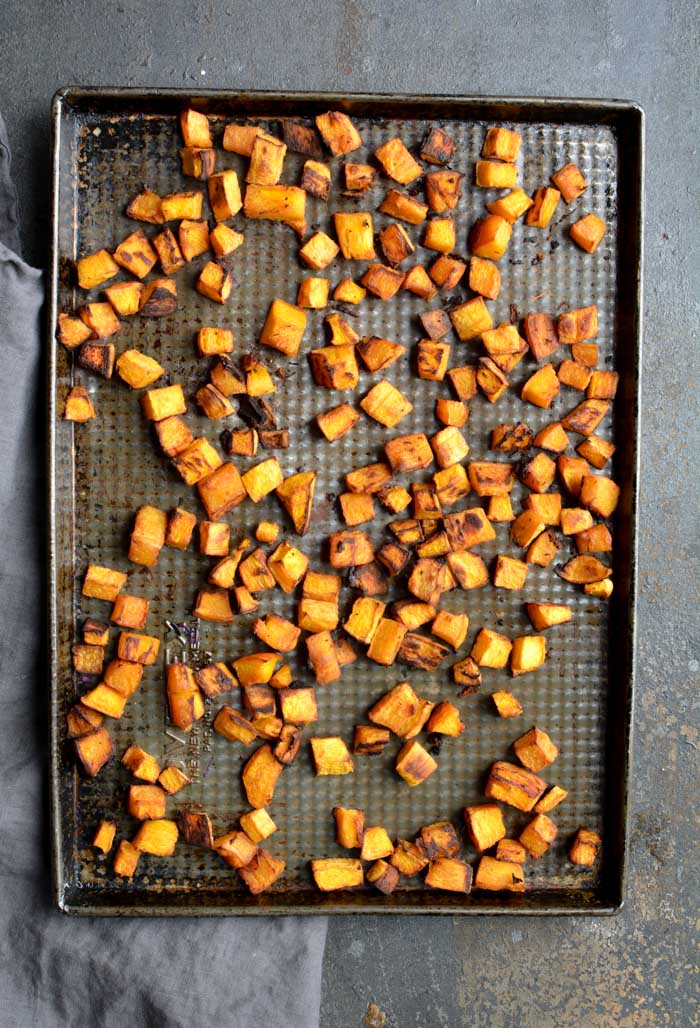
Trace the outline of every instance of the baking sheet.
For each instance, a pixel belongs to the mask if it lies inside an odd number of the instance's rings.
[[[470,630],[463,654],[482,625],[517,635],[530,630],[522,602],[544,599],[573,605],[574,621],[547,633],[548,659],[543,668],[513,683],[526,711],[517,722],[495,718],[489,694],[510,684],[508,673],[485,670],[482,694],[459,700],[444,667],[431,674],[397,666],[384,670],[361,657],[336,684],[318,688],[319,720],[305,736],[340,734],[350,743],[354,726],[381,692],[406,677],[421,696],[458,702],[467,729],[458,740],[444,740],[435,776],[411,791],[393,772],[396,741],[380,757],[356,758],[354,776],[315,778],[307,746],[278,782],[271,813],[279,827],[268,846],[288,864],[272,891],[252,898],[218,856],[181,844],[170,859],[143,858],[133,880],[119,880],[89,842],[102,815],[116,815],[120,837],[130,837],[135,825],[122,810],[129,774],[114,760],[92,781],[79,775],[64,739],[64,714],[82,688],[71,670],[70,647],[83,616],[107,616],[107,605],[80,596],[82,576],[89,562],[130,569],[129,591],[152,598],[148,631],[168,640],[166,621],[186,621],[211,560],[165,548],[154,569],[129,567],[125,554],[133,509],[145,502],[167,509],[179,505],[204,516],[195,495],[160,456],[135,395],[116,379],[107,385],[75,369],[63,348],[51,346],[50,593],[54,844],[57,900],[63,909],[76,913],[435,912],[599,912],[619,907],[623,895],[633,659],[641,212],[641,112],[631,104],[571,101],[210,94],[195,97],[195,105],[212,114],[218,170],[230,166],[244,173],[245,159],[219,149],[225,122],[252,119],[277,134],[280,119],[344,107],[357,122],[365,147],[352,157],[361,161],[394,133],[412,148],[436,120],[455,136],[466,189],[457,211],[458,252],[465,253],[468,228],[498,193],[470,187],[486,126],[503,122],[523,133],[520,183],[529,193],[570,159],[582,169],[590,190],[569,208],[561,204],[545,232],[518,223],[500,267],[504,288],[491,307],[495,324],[531,310],[555,311],[595,303],[599,307],[601,367],[615,367],[622,376],[613,416],[599,430],[618,444],[613,474],[623,488],[615,536],[615,592],[609,605],[586,596],[547,569],[531,568],[524,592],[486,590],[446,593],[444,607],[469,612]],[[293,303],[301,276],[296,238],[288,227],[236,217],[247,239],[233,261],[234,290],[226,307],[217,306],[190,289],[206,255],[178,273],[179,307],[172,319],[125,319],[115,340],[118,352],[134,345],[155,357],[190,398],[206,377],[207,363],[196,357],[193,339],[200,324],[233,327],[237,354],[252,352],[288,373],[272,400],[281,426],[290,427],[290,450],[276,451],[285,475],[314,466],[319,474],[311,531],[298,544],[320,568],[322,539],[341,525],[333,499],[342,489],[342,473],[378,458],[384,438],[412,431],[437,431],[433,410],[436,397],[450,395],[449,385],[418,380],[406,359],[381,373],[411,398],[415,411],[390,433],[365,418],[346,437],[330,445],[313,429],[313,416],[346,397],[314,386],[304,353],[323,340],[323,312],[310,312],[302,352],[294,361],[256,345],[269,301],[278,296]],[[307,861],[345,853],[334,843],[333,805],[363,807],[367,824],[384,824],[392,837],[412,837],[421,825],[448,817],[461,827],[463,806],[482,800],[485,774],[494,759],[508,759],[511,742],[534,723],[550,733],[561,753],[544,777],[570,790],[554,816],[560,836],[549,854],[526,865],[527,893],[520,895],[438,893],[409,878],[388,898],[371,889],[324,896],[313,887]],[[136,226],[122,212],[144,183],[159,193],[203,186],[179,174],[177,113],[191,98],[186,93],[66,90],[54,103],[54,263],[49,332],[54,336],[56,312],[85,302],[70,283],[74,256],[116,244]],[[211,733],[216,702],[188,738],[167,726],[161,665],[147,670],[140,690],[110,729],[118,755],[132,740],[167,762],[181,761],[195,780],[168,807],[200,803],[223,833],[246,808],[239,773],[250,752]],[[577,405],[581,395],[564,388],[550,410],[540,411],[517,400],[518,386],[534,369],[528,358],[510,376],[513,387],[495,406],[475,397],[466,434],[472,458],[488,457],[488,434],[496,423],[525,419],[535,430]],[[388,304],[371,298],[351,313],[359,334],[396,338],[411,348],[422,334],[416,319],[420,311],[446,303],[440,293],[430,304],[402,291]],[[224,661],[256,648],[249,618],[237,618],[232,626],[202,623],[202,648]],[[333,210],[377,209],[388,185],[382,176],[366,200],[345,199],[334,160],[334,183],[328,204],[309,198],[310,228],[324,227]],[[564,845],[580,825],[604,835],[603,862],[590,870],[568,864]],[[589,209],[605,218],[609,230],[596,255],[584,255],[568,241],[568,225]],[[72,383],[87,385],[99,417],[78,429],[56,419]],[[245,503],[226,516],[235,533],[251,534],[259,520],[285,520],[275,499]],[[261,610],[294,616],[296,600],[276,592],[262,594]],[[191,401],[189,424],[216,444],[223,425],[201,416]],[[481,349],[452,338],[452,366],[475,361]],[[496,542],[478,548],[486,560],[509,551],[507,526],[498,526]],[[360,268],[341,259],[324,272],[333,284]],[[283,178],[296,183],[304,157],[288,154]],[[504,808],[511,836],[529,817]],[[380,516],[368,529],[376,542],[388,517]],[[360,396],[381,376],[361,373]],[[467,287],[457,287],[449,302],[468,297]],[[435,255],[418,248],[416,257],[426,263]],[[375,230],[391,220],[375,213]],[[237,461],[242,471],[262,457]],[[515,510],[523,491],[518,483],[513,494]],[[299,664],[298,684],[310,678]]]

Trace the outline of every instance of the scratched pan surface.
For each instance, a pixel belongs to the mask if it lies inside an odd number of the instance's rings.
[[[463,656],[480,626],[498,627],[513,637],[531,630],[522,610],[524,599],[572,604],[574,620],[547,633],[548,659],[543,668],[512,683],[507,672],[485,670],[482,694],[457,700],[445,666],[433,674],[372,664],[362,656],[335,684],[318,689],[319,721],[307,734],[341,735],[348,743],[370,704],[387,688],[407,677],[420,695],[458,703],[467,731],[442,746],[437,774],[411,790],[391,770],[398,746],[394,740],[381,757],[356,758],[353,776],[315,778],[307,745],[279,780],[271,810],[279,829],[267,842],[288,866],[272,891],[253,899],[217,855],[182,844],[168,861],[144,856],[133,880],[118,879],[90,841],[100,816],[116,818],[119,839],[131,837],[136,826],[123,810],[129,775],[114,758],[94,781],[79,774],[64,738],[65,711],[87,687],[71,671],[70,645],[84,616],[108,617],[108,605],[81,597],[80,583],[88,562],[130,570],[128,590],[152,598],[148,631],[162,638],[165,657],[184,656],[165,621],[186,622],[210,560],[165,548],[153,570],[128,565],[126,551],[132,511],[147,502],[165,509],[180,505],[203,517],[198,501],[160,455],[135,395],[116,378],[107,383],[76,370],[62,347],[50,346],[50,582],[53,835],[57,902],[66,912],[116,914],[348,912],[602,912],[619,908],[624,891],[633,658],[641,217],[642,113],[633,105],[617,102],[325,96],[209,93],[195,99],[211,116],[217,145],[227,120],[253,120],[276,134],[281,116],[308,117],[340,105],[355,117],[365,145],[352,159],[363,160],[395,133],[413,148],[436,120],[457,138],[457,167],[470,183],[487,125],[504,123],[523,133],[519,183],[530,193],[568,160],[576,162],[591,185],[581,201],[560,208],[546,232],[517,223],[502,268],[502,297],[490,304],[496,324],[532,310],[554,311],[595,303],[599,307],[601,367],[616,367],[622,378],[614,413],[599,430],[618,444],[613,473],[623,489],[616,529],[615,596],[608,606],[559,579],[551,569],[531,567],[524,592],[485,590],[445,594],[444,607],[469,613],[470,629]],[[277,296],[293,302],[302,276],[295,235],[284,226],[236,217],[246,242],[233,261],[234,292],[226,306],[214,305],[191,289],[204,257],[178,274],[179,306],[173,318],[124,320],[115,341],[119,352],[134,346],[155,357],[188,394],[190,426],[216,444],[223,424],[201,417],[192,396],[206,376],[206,363],[195,356],[193,336],[201,324],[233,327],[237,353],[253,352],[286,374],[272,400],[281,426],[290,427],[290,449],[276,452],[285,474],[314,467],[319,478],[311,529],[299,545],[320,568],[323,537],[341,525],[333,499],[342,489],[342,473],[378,458],[385,437],[412,431],[435,432],[434,399],[449,395],[448,385],[418,380],[406,358],[383,373],[411,399],[415,411],[391,433],[365,418],[346,437],[330,445],[312,428],[313,416],[345,398],[314,386],[305,353],[323,340],[323,312],[311,312],[300,358],[291,360],[256,345],[269,300]],[[561,754],[544,776],[570,793],[554,816],[560,836],[548,855],[527,865],[525,895],[438,893],[406,878],[391,898],[370,889],[325,896],[313,889],[307,861],[343,853],[334,842],[333,805],[363,807],[367,824],[384,824],[392,837],[411,837],[425,823],[449,818],[462,827],[461,808],[482,798],[485,773],[493,760],[509,758],[511,741],[535,723],[551,734]],[[179,173],[177,114],[190,98],[177,92],[91,91],[71,89],[56,97],[54,109],[54,253],[50,329],[52,339],[57,311],[84,302],[71,285],[70,264],[76,256],[116,244],[136,226],[124,216],[125,205],[145,184],[159,193],[204,187]],[[161,665],[149,668],[121,720],[109,723],[117,756],[132,742],[188,770],[194,783],[167,805],[201,804],[222,834],[245,809],[239,774],[249,752],[211,732],[217,702],[188,737],[168,728]],[[581,395],[565,388],[548,412],[520,403],[518,386],[534,369],[528,358],[511,375],[512,388],[495,406],[475,397],[466,433],[473,458],[488,455],[488,433],[495,423],[524,420],[537,429],[575,406]],[[350,313],[358,333],[398,339],[411,348],[421,336],[416,316],[429,305],[403,290],[388,304],[371,298]],[[200,649],[226,661],[256,648],[251,617],[238,617],[231,626],[202,623]],[[311,228],[325,227],[333,210],[376,209],[388,185],[385,178],[360,202],[343,197],[337,160],[329,204],[309,198]],[[603,861],[593,869],[575,868],[566,860],[566,843],[579,826],[592,827],[604,837]],[[584,255],[567,238],[569,224],[590,209],[605,219],[609,229],[596,255]],[[86,384],[99,415],[76,429],[59,419],[66,393],[73,382]],[[255,506],[248,501],[226,516],[235,534],[250,533],[261,519],[287,521],[272,497]],[[466,186],[457,211],[458,253],[466,253],[466,232],[496,193]],[[525,715],[514,721],[494,717],[490,692],[511,686],[524,704]],[[297,598],[263,593],[260,610],[294,616]],[[479,348],[452,339],[452,366],[475,361]],[[486,558],[513,551],[503,524],[494,543],[480,548]],[[324,274],[333,283],[362,269],[339,259]],[[244,159],[217,149],[217,167],[246,172]],[[283,179],[296,183],[304,157],[288,154]],[[509,835],[517,833],[529,818],[506,807]],[[465,285],[429,304],[431,308],[469,296]],[[390,517],[380,514],[368,529],[378,542]],[[309,671],[292,659],[297,684],[310,683]],[[361,373],[360,394],[379,377]],[[427,264],[435,255],[418,248],[416,257]],[[513,493],[516,511],[523,491],[518,483]],[[465,855],[474,863],[475,853],[465,839]],[[376,230],[388,220],[376,214]]]

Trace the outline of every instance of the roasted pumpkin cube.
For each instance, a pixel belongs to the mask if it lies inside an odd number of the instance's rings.
[[[592,553],[611,552],[613,547],[611,534],[608,528],[603,524],[597,524],[576,534],[575,540],[578,553]]]
[[[256,844],[267,838],[277,830],[277,826],[265,808],[262,808],[252,810],[241,816],[239,820],[241,827],[250,840]]]
[[[92,337],[92,329],[78,316],[62,312],[58,313],[58,326],[57,337],[60,343],[67,349],[72,350],[79,346]],[[122,285],[131,285],[129,282]]]
[[[476,374],[476,380],[479,387],[489,402],[495,403],[508,388],[508,380],[504,373],[490,357],[479,358]]]
[[[593,433],[605,416],[610,408],[610,404],[607,400],[593,399],[587,399],[580,404],[561,419],[563,427],[584,436],[588,436]]]
[[[482,341],[489,356],[504,373],[509,373],[520,361],[527,351],[527,344],[520,336],[515,326],[509,323],[503,323],[497,327],[485,330],[482,334]]]
[[[283,769],[283,764],[278,761],[268,743],[263,743],[251,756],[246,763],[242,775],[243,784],[248,802],[252,807],[266,807],[271,803],[274,796],[274,790],[277,780]]]
[[[104,647],[100,645],[80,644],[74,644],[72,647],[72,661],[74,670],[79,673],[89,675],[100,675],[102,671],[104,656]]]
[[[97,727],[89,731],[86,731],[74,740],[76,753],[86,773],[91,777],[95,777],[111,757],[113,750],[111,738],[108,731],[102,727]]]
[[[522,483],[535,493],[543,493],[547,491],[553,482],[556,472],[556,464],[544,453],[539,453],[519,468],[519,477]]]
[[[572,163],[568,163],[551,176],[552,181],[561,194],[567,204],[578,198],[587,188],[587,182],[576,165]]]
[[[360,304],[366,295],[366,290],[349,278],[340,281],[333,292],[333,299],[340,302],[348,304]]]
[[[105,647],[109,641],[109,625],[92,618],[86,618],[82,627],[83,643],[91,645]]]
[[[371,861],[390,856],[394,847],[388,834],[383,826],[372,826],[364,828],[362,837],[360,858],[363,860]]]
[[[260,130],[253,140],[248,171],[245,182],[266,185],[277,184],[282,172],[287,145],[281,140]]]
[[[417,742],[413,740],[405,743],[399,751],[396,758],[395,769],[402,779],[411,787],[418,786],[437,770],[438,766],[433,757]]]
[[[201,192],[188,191],[168,194],[161,198],[161,210],[164,222],[186,220],[190,219],[195,220],[201,219],[203,197]]]
[[[482,852],[489,849],[506,836],[506,829],[503,819],[501,808],[495,803],[487,803],[466,807],[464,811],[465,824],[470,838],[477,851]]]
[[[497,126],[490,127],[487,131],[482,150],[482,155],[487,158],[494,158],[500,161],[513,163],[517,158],[520,149],[522,138],[520,132]]]
[[[165,543],[165,539],[168,516],[165,512],[148,505],[139,508],[136,513],[130,539],[129,558],[132,562],[149,567],[154,566]]]
[[[198,330],[197,337],[197,349],[200,356],[210,356],[231,353],[234,348],[234,338],[233,331],[229,329],[214,327],[203,327]]]
[[[222,706],[213,722],[213,729],[218,734],[231,741],[239,741],[247,746],[258,737],[256,730],[248,719],[240,712],[229,706]]]
[[[455,554],[484,542],[490,541],[496,537],[495,531],[487,519],[484,511],[480,508],[470,508],[444,516],[444,525],[451,547]]]
[[[205,415],[212,420],[216,420],[230,416],[235,413],[235,408],[227,397],[223,394],[211,383],[207,383],[196,392],[196,399]]]
[[[202,148],[210,148],[212,144],[209,122],[206,115],[191,108],[181,111],[179,120],[184,142],[187,147]]]
[[[372,215],[368,212],[359,212],[349,213],[335,212],[334,217],[334,224],[339,246],[343,256],[347,260],[374,260],[376,256],[374,245],[374,235]]]
[[[547,786],[545,782],[534,774],[523,768],[504,761],[496,761],[491,767],[489,777],[485,789],[485,794],[488,798],[503,802],[525,812],[530,812],[546,790]]]
[[[263,643],[280,652],[289,652],[295,649],[300,635],[300,629],[289,621],[275,614],[271,613],[266,615],[264,619],[258,619],[255,623],[253,629],[254,633]]]
[[[449,163],[453,159],[456,148],[454,138],[438,126],[432,126],[428,131],[420,147],[420,158],[432,164],[443,165]]]
[[[496,860],[499,861],[514,863],[520,865],[524,864],[527,858],[527,852],[522,844],[514,839],[505,838],[498,841],[496,848]]]
[[[432,888],[468,894],[471,890],[472,884],[472,870],[469,864],[456,858],[438,857],[430,865],[424,882]]]
[[[440,339],[450,331],[451,323],[446,310],[436,309],[425,311],[419,315],[419,319],[426,335],[432,340]]]
[[[395,269],[381,264],[372,264],[366,270],[361,280],[364,287],[375,296],[385,301],[393,297],[400,288],[403,282],[403,274]]]
[[[570,226],[569,233],[574,242],[587,253],[594,253],[605,235],[606,225],[605,221],[593,213],[589,213]]]
[[[243,656],[234,661],[232,665],[241,685],[246,688],[251,686],[267,684],[272,676],[281,659],[277,652],[261,652]]]
[[[139,851],[158,856],[170,856],[174,851],[179,835],[177,824],[175,821],[164,819],[156,819],[143,822],[139,828],[133,840],[133,844]]]
[[[143,675],[143,665],[137,662],[121,659],[111,661],[104,670],[103,679],[105,684],[127,698],[136,691]]]
[[[476,162],[475,171],[476,171],[475,182],[477,187],[496,189],[514,189],[517,184],[517,169],[514,164],[502,163],[498,161],[482,160]]]
[[[430,824],[422,827],[419,834],[420,843],[429,860],[433,860],[438,857],[452,857],[457,855],[461,848],[459,839],[452,823],[448,821],[443,821]]]
[[[590,867],[594,864],[597,859],[602,842],[600,837],[596,832],[580,827],[571,843],[568,851],[569,859],[573,864]]]
[[[453,426],[459,428],[463,427],[468,420],[469,414],[469,410],[467,406],[463,401],[440,398],[436,400],[435,414],[436,419],[446,426]]]
[[[487,516],[490,522],[505,523],[511,522],[516,518],[512,508],[511,500],[509,495],[503,495],[501,496],[491,496],[489,499],[489,505],[487,511]]]
[[[561,383],[575,389],[582,391],[586,389],[591,377],[591,369],[572,360],[564,360],[559,366],[557,370],[557,377]]]
[[[150,385],[164,374],[164,370],[160,364],[152,358],[135,350],[127,350],[120,355],[116,362],[116,370],[120,377],[133,389],[140,389]]]
[[[421,245],[427,249],[434,250],[443,254],[448,254],[456,248],[456,231],[454,219],[451,215],[441,218],[435,218],[428,221],[425,228]]]
[[[343,493],[338,498],[341,511],[345,523],[350,526],[356,526],[371,521],[374,517],[374,503],[371,495],[367,495],[350,493]]]
[[[385,452],[392,470],[396,473],[410,472],[428,467],[433,462],[433,453],[427,438],[423,433],[396,437],[385,444]]]
[[[247,866],[238,869],[238,873],[248,888],[252,895],[257,895],[271,887],[284,871],[286,865],[284,860],[273,857],[267,850],[260,848]]]
[[[309,193],[309,194],[325,201],[328,199],[331,179],[331,171],[328,165],[315,160],[307,160],[304,164],[300,185],[302,189]]]
[[[361,408],[373,419],[386,427],[391,428],[398,424],[403,418],[413,410],[413,406],[399,390],[386,380],[380,380],[360,402]]]
[[[505,219],[511,225],[532,207],[533,203],[532,199],[520,188],[516,188],[506,195],[486,204],[487,209],[490,214],[499,216]]]
[[[579,508],[563,508],[560,517],[560,524],[561,530],[564,535],[573,535],[583,531],[591,527],[593,523],[593,518],[589,511]]]
[[[554,493],[540,494],[530,493],[523,500],[523,505],[524,509],[535,513],[540,521],[544,525],[558,525],[562,506],[562,499],[560,494]]]
[[[553,531],[543,531],[530,545],[527,551],[525,559],[526,564],[535,564],[542,567],[547,567],[555,557],[559,549],[561,544],[559,539]]]
[[[209,231],[209,241],[210,247],[216,257],[225,257],[230,255],[236,251],[244,242],[244,235],[221,222]]]
[[[501,274],[495,262],[478,257],[471,257],[469,264],[469,288],[474,292],[488,299],[494,300],[498,298],[501,288]]]
[[[139,194],[131,201],[126,210],[127,216],[133,219],[153,224],[162,224],[164,220],[162,209],[161,198],[154,192],[147,188]]]
[[[477,367],[473,365],[469,365],[450,369],[447,376],[459,400],[466,402],[476,395],[477,389]]]
[[[554,453],[561,453],[567,448],[570,442],[569,438],[559,422],[555,422],[546,426],[538,432],[534,439],[534,445]]]
[[[474,883],[475,888],[491,891],[502,891],[525,892],[524,874],[521,864],[514,861],[486,856],[482,856],[477,867]]]
[[[398,870],[384,860],[380,859],[373,863],[371,867],[367,869],[366,879],[385,895],[391,894],[399,884],[400,874]]]
[[[210,176],[207,182],[210,206],[216,222],[225,221],[235,216],[242,207],[241,193],[236,170],[229,169]],[[262,182],[258,179],[251,179],[249,174],[247,181],[254,181],[262,185],[275,183]],[[258,134],[253,147],[253,154],[261,138]],[[265,141],[272,137],[264,136]],[[267,150],[265,143],[263,143],[263,149]],[[279,145],[284,146],[278,141],[274,142]]]
[[[512,489],[515,481],[515,465],[501,462],[478,461],[468,463],[468,473],[470,484],[479,496],[491,496],[508,494]]]
[[[422,175],[423,171],[422,167],[413,157],[403,143],[397,136],[382,144],[375,152],[375,156],[388,176],[403,185],[407,185]]]
[[[149,613],[150,601],[144,598],[122,594],[117,597],[110,615],[110,620],[121,627],[128,628],[141,629],[145,627]]]
[[[187,408],[182,386],[177,384],[149,390],[141,398],[141,403],[144,416],[149,420],[157,422],[173,416],[185,413]]]
[[[306,641],[309,660],[317,682],[323,685],[339,680],[342,672],[337,657],[337,653],[333,638],[329,631],[320,631],[309,636]]]
[[[92,845],[104,854],[108,853],[112,847],[116,833],[116,826],[113,821],[105,820],[101,820],[98,826],[92,841]]]
[[[420,843],[399,839],[390,860],[390,864],[398,870],[401,875],[412,878],[427,866],[428,860]]]
[[[128,811],[131,816],[139,820],[159,819],[165,816],[167,794],[159,785],[130,785],[128,796]]]
[[[253,502],[258,502],[283,483],[284,478],[277,458],[273,457],[265,460],[251,468],[243,474],[242,481],[248,495]]]
[[[588,473],[590,469],[586,460],[580,457],[576,458],[571,458],[561,454],[557,459],[556,465],[557,471],[567,490],[573,496],[577,498],[580,494],[583,479]]]
[[[513,744],[513,748],[520,762],[531,771],[538,772],[553,763],[558,754],[558,749],[546,733],[535,727],[516,740]]]
[[[507,249],[512,232],[512,226],[506,219],[498,215],[492,214],[476,222],[469,236],[469,246],[471,253],[475,256],[497,261],[503,256]]]
[[[282,590],[287,593],[292,591],[305,575],[308,567],[308,557],[287,541],[283,541],[270,556],[267,561],[269,569],[275,580]]]
[[[234,831],[213,840],[213,848],[225,861],[228,865],[236,869],[241,869],[249,866],[258,853],[258,848],[254,840],[249,837],[245,831]]]
[[[519,837],[520,842],[524,845],[530,857],[537,859],[547,851],[557,835],[557,829],[553,822],[544,814],[537,814],[533,820],[524,828]]]
[[[309,355],[312,373],[316,383],[326,388],[340,390],[353,389],[357,386],[359,379],[359,373],[354,346],[350,344],[325,347],[311,351]]]
[[[335,157],[342,156],[362,146],[362,139],[350,118],[341,111],[330,111],[315,117],[315,121],[319,132],[328,148]]]
[[[587,307],[574,309],[559,315],[557,325],[560,342],[572,344],[579,343],[592,338],[598,333],[598,313],[595,304]]]
[[[119,272],[119,264],[106,249],[101,249],[76,261],[77,284],[84,289],[92,289],[115,277]]]
[[[477,665],[493,668],[500,668],[505,667],[511,654],[512,645],[508,637],[492,630],[483,628],[479,631],[472,646],[471,657]]]
[[[235,688],[238,684],[237,680],[224,663],[219,662],[208,664],[195,671],[195,681],[205,697],[212,699]]]
[[[305,725],[318,720],[318,712],[314,688],[283,688],[279,693],[281,715],[285,722],[295,725]]]
[[[187,785],[191,784],[191,781],[185,773],[179,768],[173,765],[168,765],[159,775],[158,782],[165,791],[170,795],[174,795]]]
[[[339,252],[339,247],[330,237],[320,230],[310,237],[299,251],[299,257],[307,266],[317,270],[325,269],[336,257]]]
[[[521,390],[521,398],[525,401],[529,402],[540,408],[548,408],[559,392],[560,384],[556,372],[551,364],[546,364],[535,372],[527,381]]]
[[[510,655],[511,673],[516,676],[533,671],[544,664],[546,657],[546,639],[542,636],[523,636],[514,638]]]
[[[213,172],[215,167],[216,151],[212,148],[199,148],[191,146],[187,146],[180,149],[181,169],[183,176],[195,178],[199,180],[206,180]]]

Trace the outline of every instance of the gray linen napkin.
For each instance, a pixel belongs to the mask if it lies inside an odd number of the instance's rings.
[[[4,1028],[48,1028],[98,1025],[102,1028],[218,1025],[224,1028],[315,1028],[319,1022],[321,968],[326,932],[326,918],[276,918],[146,921],[135,919],[70,919],[53,908],[50,895],[49,840],[46,821],[46,742],[47,678],[43,644],[44,480],[41,359],[43,275],[20,259],[17,200],[9,174],[9,151],[4,125],[0,116],[0,370],[2,414],[0,430],[0,780],[0,1021]]]

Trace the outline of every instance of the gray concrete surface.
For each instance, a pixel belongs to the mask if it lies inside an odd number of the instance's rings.
[[[576,8],[561,3],[403,2],[285,3],[158,3],[130,0],[99,6],[84,0],[5,0],[0,27],[0,107],[8,123],[25,215],[25,253],[35,263],[45,259],[48,235],[49,101],[55,89],[66,84],[315,89],[621,97],[639,101],[647,112],[647,180],[645,341],[638,667],[631,879],[626,909],[609,919],[340,919],[332,923],[324,969],[323,1028],[355,1028],[374,999],[394,1028],[457,1026],[645,1026],[697,1024],[697,767],[700,742],[696,694],[700,668],[698,490],[698,221],[697,217],[698,13],[693,0],[594,0]]]

